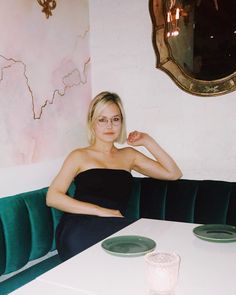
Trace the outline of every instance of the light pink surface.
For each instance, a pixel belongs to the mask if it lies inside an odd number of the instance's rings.
[[[75,0],[68,3],[63,1],[58,2],[56,9],[52,11],[52,16],[47,20],[36,0],[30,3],[26,0],[19,1],[9,0],[1,4],[0,17],[0,29],[1,33],[0,54],[0,144],[1,148],[0,159],[0,167],[4,167],[34,163],[63,156],[80,144],[86,143],[85,126],[85,117],[91,97],[90,72],[89,37],[88,1]]]

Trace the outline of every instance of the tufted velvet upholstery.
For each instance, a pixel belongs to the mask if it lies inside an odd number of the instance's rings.
[[[148,178],[142,178],[136,177],[134,181],[133,191],[126,215],[133,218],[146,218],[161,219],[185,222],[201,223],[219,223],[236,225],[236,183],[232,182],[205,180],[190,180],[164,181]],[[0,279],[2,274],[7,274],[19,270],[30,261],[43,256],[49,252],[55,249],[55,244],[54,233],[61,214],[58,210],[52,209],[46,206],[45,200],[47,188],[37,190],[8,197],[0,198]],[[0,295],[7,294],[17,288],[58,264],[61,263],[57,255],[55,255],[17,274],[3,282],[0,282]],[[68,194],[73,196],[74,188],[73,184],[69,190]]]
[[[175,221],[187,222],[204,224],[215,223],[236,225],[236,183],[232,182],[205,180],[189,180],[165,181],[148,178],[136,178],[135,180],[133,194],[127,214],[129,217],[161,219]]]
[[[42,190],[34,191],[0,199],[0,225],[1,223],[0,232],[0,250],[1,254],[0,265],[0,274],[7,274],[17,270],[24,266],[29,261],[36,259],[45,255],[50,251],[55,249],[55,246],[53,236],[54,229],[58,221],[55,215],[50,208],[47,207],[45,203],[45,196],[47,189],[40,189]]]
[[[58,210],[47,207],[45,200],[48,188],[43,188],[38,190],[28,192],[12,196],[0,198],[0,280],[2,275],[6,275],[19,270],[29,262],[41,257],[56,249],[54,235],[56,227],[62,213]],[[34,265],[29,268],[18,273],[0,283],[0,295],[7,294],[38,276],[44,272],[61,263],[58,254]],[[68,195],[73,195],[74,189],[73,184],[68,191]]]

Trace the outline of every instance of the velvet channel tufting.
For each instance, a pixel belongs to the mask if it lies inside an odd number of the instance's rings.
[[[12,196],[0,198],[0,295],[9,293],[30,281],[61,262],[57,254],[53,252],[53,256],[45,259],[44,255],[50,253],[56,249],[55,242],[55,230],[59,221],[62,212],[46,206],[46,198],[47,188],[41,189]],[[146,218],[203,224],[207,224],[211,223],[236,225],[236,182],[230,182],[214,180],[190,180],[184,179],[173,181],[169,181],[140,177],[135,177],[133,187],[132,193],[126,214],[127,217],[139,219],[140,218]],[[26,269],[22,268],[26,266],[30,262],[35,262],[39,257],[40,261]],[[73,196],[74,188],[73,183],[68,192],[69,196]],[[1,280],[7,274],[13,275],[9,278]]]

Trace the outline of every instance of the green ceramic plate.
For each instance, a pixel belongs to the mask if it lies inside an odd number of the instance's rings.
[[[111,238],[109,238],[102,242],[102,248],[107,252],[114,255],[119,256],[129,256],[127,257],[136,256],[140,256],[145,254],[155,249],[156,245],[155,241],[149,238],[141,236],[133,235],[129,235],[125,236],[119,236]]]
[[[207,241],[216,242],[232,242],[236,241],[236,226],[217,224],[208,224],[206,225],[199,226],[193,229],[193,233],[199,238]]]

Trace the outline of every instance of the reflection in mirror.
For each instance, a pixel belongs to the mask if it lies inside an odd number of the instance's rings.
[[[150,3],[150,12],[153,24],[153,43],[157,58],[157,67],[167,72],[170,76],[181,88],[190,93],[203,96],[209,96],[223,94],[231,91],[236,90],[236,0],[152,0]]]

